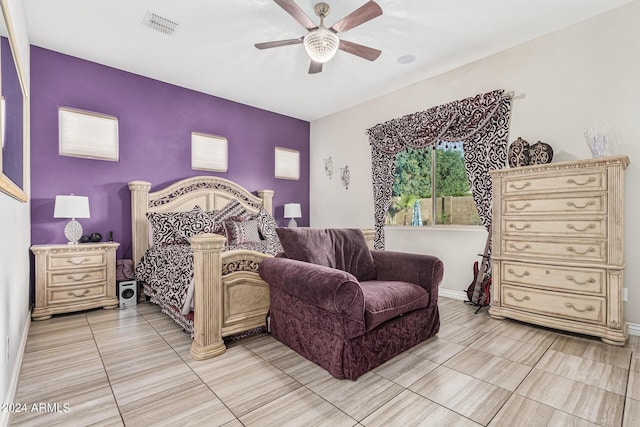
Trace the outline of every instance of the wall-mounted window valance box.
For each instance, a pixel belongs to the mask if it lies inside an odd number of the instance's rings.
[[[284,179],[299,180],[300,173],[299,169],[300,161],[299,151],[280,147],[275,147],[275,177],[277,178]]]
[[[64,107],[59,107],[59,155],[113,161],[119,161],[118,124],[118,118],[103,114]]]
[[[192,132],[191,141],[192,165],[192,169],[197,170],[201,170],[221,172],[228,172],[228,143],[225,137],[212,135],[196,132]]]

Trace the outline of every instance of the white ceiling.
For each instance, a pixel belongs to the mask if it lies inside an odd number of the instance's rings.
[[[373,62],[339,51],[320,74],[308,75],[309,60],[301,44],[265,50],[255,49],[254,43],[301,37],[307,31],[272,0],[25,0],[25,8],[29,37],[32,44],[170,83],[305,120],[312,121],[548,33],[628,3],[633,0],[378,0],[384,15],[342,34],[340,38],[383,50],[380,58]],[[174,36],[167,36],[143,26],[142,21],[148,10],[180,24]],[[325,0],[332,7],[325,23],[328,27],[363,4],[367,0]],[[320,0],[297,0],[298,5],[317,23],[312,7]],[[398,58],[409,54],[415,55],[415,61],[409,64],[398,64]]]

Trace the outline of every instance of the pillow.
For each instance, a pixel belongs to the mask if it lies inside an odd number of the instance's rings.
[[[260,238],[257,220],[238,221],[234,221],[228,220],[224,222],[224,227],[226,234],[228,245],[233,245],[247,243],[255,243],[260,242]]]
[[[257,221],[259,231],[262,239],[267,240],[278,240],[278,236],[276,232],[277,224],[275,220],[265,209],[261,207],[258,213],[255,217]]]
[[[351,273],[360,281],[374,280],[376,276],[375,266],[371,252],[368,247],[365,237],[360,229],[344,229],[329,229],[328,232],[333,243],[334,254],[335,258],[335,268]]]
[[[282,228],[278,227],[276,231],[286,257],[292,259],[311,263],[328,267],[335,268],[335,258],[333,246],[330,235],[327,230],[314,228]]]
[[[214,224],[210,217],[197,205],[191,211],[181,212],[154,212],[146,214],[152,229],[153,245],[187,244],[190,237],[194,235],[213,231]]]
[[[231,219],[233,217],[240,217],[244,219],[251,219],[251,216],[237,199],[234,199],[222,208],[221,210],[208,213],[210,218],[213,222],[213,232],[219,234],[225,234],[224,222]]]

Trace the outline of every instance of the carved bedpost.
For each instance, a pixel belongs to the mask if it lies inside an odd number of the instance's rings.
[[[131,194],[132,230],[132,258],[135,267],[148,249],[149,239],[148,233],[149,231],[146,218],[146,214],[148,209],[148,197],[151,186],[151,182],[141,181],[133,181],[128,184]]]
[[[222,278],[222,263],[221,252],[226,240],[225,237],[215,234],[201,234],[192,237],[190,241],[194,257],[194,338],[190,352],[194,360],[203,360],[216,356],[225,352],[226,348],[222,339],[222,303],[223,299]]]
[[[272,190],[259,190],[256,192],[259,197],[263,199],[263,206],[266,211],[273,216],[273,211],[272,198],[273,200],[274,191]]]

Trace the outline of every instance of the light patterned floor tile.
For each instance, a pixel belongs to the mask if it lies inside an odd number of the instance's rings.
[[[609,426],[620,425],[622,419],[624,403],[624,396],[620,395],[546,372],[534,369],[517,390],[518,394],[597,424]]]
[[[377,410],[362,421],[361,424],[368,427],[425,427],[430,426],[437,427],[441,426],[454,427],[476,427],[480,425],[452,411],[406,389],[400,394]]]
[[[631,361],[630,370],[636,372],[640,372],[640,353],[635,353],[634,351]]]
[[[270,363],[275,367],[281,370],[302,384],[305,385],[313,381],[328,377],[330,374],[325,370],[297,353],[293,352],[271,360]]]
[[[456,343],[463,346],[467,346],[480,339],[485,333],[478,330],[454,324],[441,324],[440,330],[438,336],[443,339]]]
[[[302,386],[292,378],[262,360],[259,364],[253,364],[243,369],[234,371],[207,382],[211,389],[238,418]]]
[[[494,328],[491,332],[519,341],[547,348],[559,337],[559,333],[553,330],[526,324],[507,319],[501,321],[501,324]]]
[[[507,390],[501,388],[448,368],[444,366],[440,366],[410,387],[409,389],[431,400],[480,424],[486,425],[511,395]]]
[[[340,409],[356,420],[360,421],[396,396],[404,390],[404,388],[374,373],[370,372],[359,377],[356,381],[348,380],[342,380],[331,377],[327,377],[310,383],[306,387]]]
[[[237,371],[245,370],[254,365],[265,363],[262,359],[251,351],[241,346],[227,349],[223,354],[207,360],[198,361],[191,358],[187,362],[191,368],[205,383],[209,383],[226,375],[229,375]]]
[[[450,359],[443,365],[510,391],[514,391],[531,370],[531,368],[485,352],[469,348],[467,348]]]
[[[627,397],[635,400],[640,402],[640,372],[635,372],[633,371],[629,373],[627,392]]]
[[[465,346],[448,341],[437,335],[419,344],[408,350],[411,353],[430,360],[435,363],[442,364],[459,352],[463,350]]]
[[[640,427],[640,401],[635,400],[627,398],[625,403],[624,418],[622,426],[625,427]]]
[[[157,400],[128,412],[123,412],[122,417],[127,425],[136,426],[155,426],[159,425],[186,426],[221,426],[235,419],[235,417],[213,393],[210,389],[203,384],[192,387],[186,387],[180,390],[176,390],[176,393]]]
[[[264,334],[256,337],[253,337],[242,343],[243,347],[250,349],[252,351],[265,360],[269,362],[275,359],[295,353],[295,351],[291,349],[279,341],[278,341],[271,335]]]
[[[306,388],[301,387],[239,418],[243,425],[250,427],[274,426],[283,427],[314,426],[349,427],[353,426],[358,422]]]
[[[404,387],[408,387],[427,374],[439,366],[439,365],[429,360],[410,353],[406,352],[397,356],[375,369],[374,372]]]
[[[474,342],[469,347],[510,360],[517,363],[528,366],[533,367],[547,350],[546,347],[537,346],[520,341],[495,333],[488,333],[482,337],[482,339]]]
[[[578,427],[597,427],[597,425],[562,411],[527,398],[514,394],[494,418],[489,425],[489,427],[517,426],[524,425],[528,427],[563,427],[567,426]]]
[[[563,335],[559,337],[549,349],[581,357],[587,359],[619,367],[619,368],[628,369],[632,352],[630,349],[609,345],[595,339],[586,339]]]
[[[542,370],[609,391],[619,394],[625,395],[628,374],[628,370],[603,363],[560,352],[549,350],[542,358],[536,366],[536,369]]]

